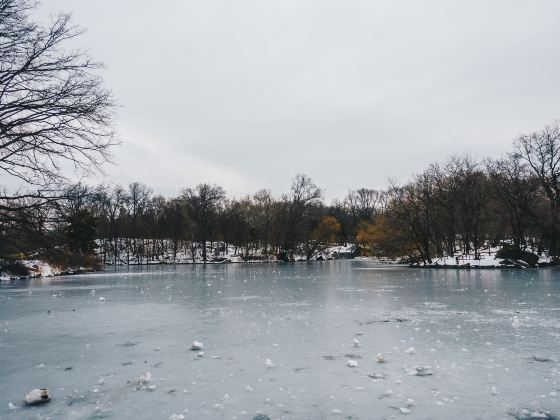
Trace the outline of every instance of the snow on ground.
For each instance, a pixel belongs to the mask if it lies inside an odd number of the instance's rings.
[[[21,261],[30,271],[38,276],[48,277],[59,274],[62,270],[55,268],[48,263],[40,260],[25,260]]]
[[[179,250],[174,254],[170,251],[160,253],[160,255],[152,257],[140,257],[127,250],[125,246],[120,246],[116,255],[105,254],[105,265],[147,265],[170,264],[196,264],[203,263],[202,248],[198,243],[193,248]],[[236,263],[279,262],[278,258],[274,255],[265,253],[263,249],[259,249],[248,252],[244,249],[235,247],[222,242],[207,242],[207,263],[215,264],[224,263]],[[25,276],[17,275],[13,273],[0,271],[0,281],[8,281],[23,278],[48,277],[66,274],[80,273],[88,270],[83,267],[61,268],[55,267],[44,261],[36,259],[18,261],[29,269],[31,275]],[[352,258],[357,246],[353,244],[346,244],[326,247],[312,257],[311,260],[327,260]],[[299,253],[293,253],[294,261],[307,261],[306,255]],[[103,259],[103,255],[99,253],[99,257]]]
[[[203,263],[202,246],[196,243],[189,247],[182,246],[174,252],[170,242],[164,241],[163,249],[153,254],[146,251],[144,256],[135,254],[124,240],[117,240],[116,247],[118,252],[109,252],[104,255],[100,252],[99,256],[109,265],[183,264],[196,263]],[[207,242],[207,263],[274,262],[279,261],[275,253],[261,248],[248,250],[244,247],[236,247],[221,241]],[[310,260],[352,259],[356,249],[356,244],[343,244],[345,245],[324,246],[312,256]],[[292,255],[294,261],[308,261],[307,257],[303,251],[295,251]],[[143,247],[148,250],[152,245],[151,241],[146,241]]]
[[[48,277],[59,274],[59,270],[57,270],[49,264],[43,261],[37,260],[22,260],[18,261],[28,268],[30,272],[29,276],[19,276],[12,273],[8,271],[4,271],[0,272],[0,281],[9,281],[14,279],[18,279],[22,277],[28,278],[37,277]]]
[[[199,264],[204,262],[202,256],[202,246],[197,244],[179,249],[173,254],[171,245],[165,241],[165,251],[159,251],[157,255],[141,256],[133,253],[123,240],[118,240],[116,244],[117,252],[98,254],[106,265],[147,265],[170,264]],[[425,267],[444,267],[455,268],[460,267],[483,268],[528,268],[527,264],[520,260],[508,260],[497,258],[496,254],[502,247],[486,247],[480,251],[478,259],[472,254],[456,253],[452,256],[446,256],[436,259]],[[215,264],[226,263],[248,263],[279,262],[277,256],[261,248],[248,250],[241,247],[235,247],[224,242],[207,242],[207,263]],[[43,261],[35,259],[19,261],[28,268],[31,274],[23,277],[48,277],[64,274],[80,273],[88,270],[83,267],[76,267],[63,269],[55,267]],[[347,243],[343,245],[329,246],[324,246],[309,259],[313,261],[320,260],[347,259],[353,258],[356,251],[356,244]],[[22,277],[12,273],[0,271],[0,281],[8,281]],[[370,257],[356,257],[357,259],[380,263],[394,263],[394,260],[382,259]],[[308,261],[307,256],[300,250],[292,254],[293,261]],[[547,264],[553,262],[550,257],[544,254],[539,257],[538,264]],[[142,244],[147,250],[151,245],[151,241],[146,241]]]
[[[26,276],[16,275],[7,271],[0,271],[0,281],[9,281],[23,278],[46,277],[50,277],[65,274],[81,273],[89,270],[83,267],[75,267],[63,269],[59,267],[56,267],[44,261],[36,259],[32,259],[30,260],[19,260],[18,262],[24,265],[29,270],[30,274]]]
[[[494,268],[507,267],[526,268],[527,264],[523,261],[519,260],[508,260],[496,257],[496,254],[502,247],[487,247],[479,251],[479,258],[475,258],[473,253],[466,254],[459,252],[456,253],[452,256],[446,256],[437,259],[427,266],[435,267],[439,266],[448,267],[453,267],[468,266],[476,268]],[[549,256],[545,255],[539,256],[538,264],[549,264],[552,260]]]

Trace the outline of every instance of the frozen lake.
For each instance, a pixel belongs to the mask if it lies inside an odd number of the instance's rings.
[[[260,412],[274,419],[372,419],[395,418],[442,419],[500,419],[531,418],[543,410],[560,416],[560,271],[553,269],[506,271],[415,270],[402,267],[387,267],[361,261],[334,261],[309,263],[256,265],[164,266],[118,269],[101,273],[0,284],[0,418],[11,419],[169,419],[182,414],[187,419],[251,419]],[[32,388],[48,387],[54,400],[42,407],[22,408],[22,398]],[[204,343],[204,355],[188,349],[194,339]],[[138,378],[150,371],[152,380],[139,385]],[[386,363],[376,363],[376,355],[383,352]],[[357,367],[347,367],[348,360],[356,360]]]

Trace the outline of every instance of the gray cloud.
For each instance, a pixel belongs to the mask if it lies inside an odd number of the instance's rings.
[[[292,176],[299,171],[310,175],[331,197],[342,196],[349,187],[384,187],[388,176],[406,179],[432,162],[456,153],[468,152],[480,156],[496,156],[510,149],[511,142],[517,134],[538,129],[560,115],[560,47],[559,2],[555,0],[441,1],[302,0],[204,1],[169,0],[165,2],[48,0],[41,6],[41,17],[58,10],[73,11],[75,22],[89,30],[78,42],[106,65],[105,80],[123,106],[117,126],[124,144],[113,153],[118,165],[105,168],[109,179],[124,183],[137,179],[166,194],[175,194],[180,188],[204,181],[220,183],[232,194],[243,195],[265,186],[277,193],[287,190]]]

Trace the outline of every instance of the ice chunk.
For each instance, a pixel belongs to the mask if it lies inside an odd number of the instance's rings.
[[[145,372],[147,373],[142,374],[138,380],[138,384],[141,385],[145,386],[151,382],[152,378],[152,376],[150,372]]]
[[[348,367],[352,367],[353,368],[358,367],[358,362],[355,360],[351,359],[347,361],[347,365]]]
[[[149,385],[152,380],[152,375],[150,372],[146,372],[138,378],[138,387],[135,389],[138,390],[144,389],[147,391],[153,391],[156,389],[156,385]]]
[[[36,405],[43,404],[49,402],[51,398],[48,389],[33,389],[26,395],[24,400],[26,404],[31,405]]]
[[[191,350],[195,351],[199,351],[203,349],[204,347],[203,343],[196,340],[194,341],[193,341],[191,346]]]
[[[382,353],[378,353],[376,359],[377,363],[385,363],[385,359],[383,354]]]

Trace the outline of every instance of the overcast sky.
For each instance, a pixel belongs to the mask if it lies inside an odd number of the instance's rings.
[[[75,23],[89,30],[78,42],[107,67],[102,76],[122,106],[117,123],[122,145],[114,150],[115,165],[106,167],[107,180],[124,184],[138,180],[166,195],[176,194],[181,188],[203,182],[221,183],[231,195],[239,196],[269,187],[276,194],[287,191],[293,175],[304,172],[326,191],[326,198],[342,197],[350,187],[384,187],[389,176],[403,181],[432,162],[444,160],[447,156],[468,152],[478,157],[497,156],[509,150],[515,136],[538,129],[560,117],[560,0],[451,1],[297,0],[196,0],[141,1],[137,0],[43,0],[39,17],[63,10],[72,12]]]

